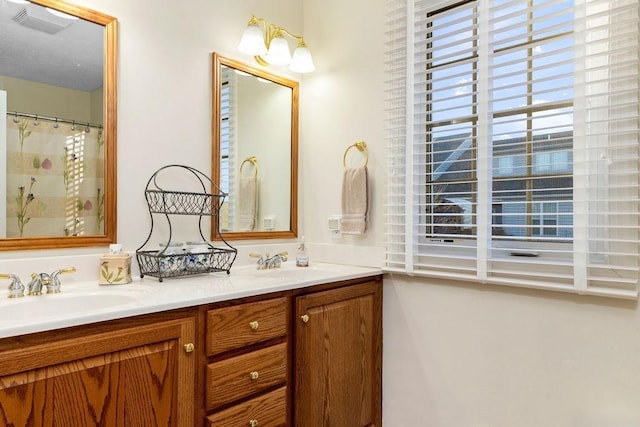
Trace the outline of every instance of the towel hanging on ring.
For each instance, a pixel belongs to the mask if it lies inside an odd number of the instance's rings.
[[[342,211],[341,232],[344,234],[365,234],[367,227],[368,201],[368,153],[365,141],[359,141],[354,144],[350,145],[345,151],[343,158],[344,169],[342,187]],[[347,167],[346,158],[350,149],[355,147],[359,151],[365,154],[365,161],[363,165],[356,167]]]
[[[255,229],[257,223],[258,205],[258,162],[256,156],[251,156],[244,160],[240,165],[238,208],[238,228],[242,231],[251,231]],[[254,173],[248,176],[243,174],[243,168],[246,163],[253,165]]]

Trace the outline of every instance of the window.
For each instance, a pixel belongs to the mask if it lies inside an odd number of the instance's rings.
[[[637,297],[639,228],[638,199],[639,44],[637,0],[501,0],[439,1],[388,0],[388,113],[387,270],[413,274],[626,297]]]

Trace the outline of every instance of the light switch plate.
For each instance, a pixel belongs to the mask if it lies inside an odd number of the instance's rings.
[[[275,228],[275,215],[268,215],[263,218],[263,229],[267,231],[274,230]]]
[[[341,215],[331,215],[328,220],[328,226],[329,230],[333,232],[338,231],[339,233],[341,226]]]

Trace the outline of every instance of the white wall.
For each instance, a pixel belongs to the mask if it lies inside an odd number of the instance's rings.
[[[142,196],[147,179],[158,167],[173,163],[188,164],[208,174],[210,170],[211,145],[211,55],[213,51],[247,61],[253,60],[237,53],[236,48],[246,24],[253,14],[292,27],[292,31],[300,31],[301,9],[295,0],[255,0],[236,2],[220,0],[192,0],[181,2],[142,0],[119,0],[110,2],[98,1],[83,2],[118,17],[119,23],[119,45],[118,168],[119,190],[118,199],[118,235],[125,248],[134,249],[145,239],[148,222],[145,203]]]
[[[314,56],[316,72],[305,76],[301,88],[301,137],[300,166],[301,205],[304,215],[301,220],[307,241],[330,243],[341,245],[359,245],[373,247],[384,245],[383,200],[386,164],[384,138],[383,48],[383,0],[324,0],[326,1],[304,1],[304,17],[305,39]],[[364,236],[344,236],[338,240],[332,238],[327,221],[331,214],[341,214],[341,188],[344,152],[347,147],[361,139],[367,143],[369,158],[369,193],[370,197],[368,231]],[[348,155],[353,164],[357,164],[359,152],[353,148]]]
[[[316,242],[317,257],[324,245],[336,245],[331,254],[341,254],[345,260],[367,258],[370,248],[384,246],[383,202],[386,164],[384,139],[384,0],[302,0],[192,0],[177,2],[142,0],[82,0],[77,2],[119,18],[118,235],[126,250],[133,251],[146,237],[149,221],[143,194],[147,179],[158,167],[178,161],[208,171],[210,167],[211,51],[249,61],[234,50],[245,24],[253,13],[290,29],[304,34],[319,69],[301,82],[300,199],[300,228],[308,242]],[[386,280],[384,298],[384,354],[383,419],[386,427],[425,426],[611,426],[640,425],[640,368],[640,316],[636,303],[544,292],[393,277]],[[369,145],[371,184],[371,220],[368,234],[332,240],[325,223],[328,215],[340,212],[340,186],[344,148],[362,138]],[[84,254],[92,250],[1,253],[0,258],[45,257],[55,254]],[[37,266],[49,269],[61,267],[46,257]],[[36,268],[33,261],[24,261],[24,269]]]

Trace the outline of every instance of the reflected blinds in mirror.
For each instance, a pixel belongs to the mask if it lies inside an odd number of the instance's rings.
[[[236,180],[234,178],[236,159],[235,148],[237,144],[233,143],[235,136],[235,105],[235,94],[236,84],[235,73],[227,67],[222,67],[221,76],[220,122],[221,120],[220,137],[220,187],[222,191],[228,194],[234,194],[233,184]],[[234,204],[232,198],[227,198],[221,207],[220,214],[220,224],[221,232],[227,232],[235,229],[234,224]]]

